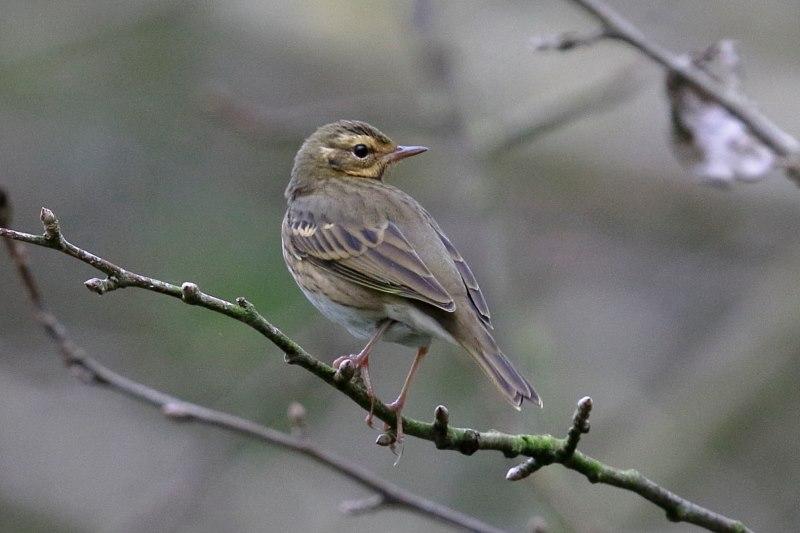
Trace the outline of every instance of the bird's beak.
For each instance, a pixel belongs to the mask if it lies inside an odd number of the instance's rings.
[[[384,156],[384,160],[388,163],[393,163],[406,158],[426,152],[429,148],[421,146],[402,146],[398,145],[394,151]]]

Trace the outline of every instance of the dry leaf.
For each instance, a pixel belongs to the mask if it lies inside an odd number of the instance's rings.
[[[728,185],[735,181],[757,181],[763,178],[776,166],[778,158],[769,148],[751,134],[746,125],[717,103],[701,94],[673,72],[667,76],[667,92],[670,100],[673,126],[672,137],[677,157],[693,175],[711,184]],[[708,48],[692,54],[690,58],[693,64],[717,80],[725,89],[738,91],[740,86],[739,59],[733,40],[723,40]]]

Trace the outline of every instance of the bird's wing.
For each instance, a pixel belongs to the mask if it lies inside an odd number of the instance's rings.
[[[456,309],[453,299],[434,276],[396,225],[388,221],[371,227],[352,223],[336,223],[316,221],[312,213],[300,211],[289,212],[284,222],[287,226],[285,230],[295,251],[304,259],[312,261],[320,267],[351,281],[376,290],[422,301],[452,313]]]
[[[489,328],[493,329],[491,322],[490,312],[488,306],[476,279],[467,263],[447,237],[435,223],[432,225],[438,236],[444,245],[455,265],[467,290],[469,296],[469,300],[481,321]]]

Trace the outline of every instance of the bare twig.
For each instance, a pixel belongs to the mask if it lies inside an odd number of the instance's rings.
[[[626,66],[584,89],[567,96],[561,95],[557,98],[544,102],[539,94],[535,106],[525,105],[498,112],[497,121],[500,126],[481,135],[486,139],[481,149],[495,157],[505,153],[508,149],[531,141],[535,138],[551,132],[595,113],[612,109],[630,100],[644,88],[644,80],[638,62]]]
[[[591,398],[587,396],[578,401],[576,410],[573,416],[573,423],[569,430],[566,442],[562,453],[568,456],[573,454],[577,448],[581,435],[589,432],[590,426],[588,419],[593,405]]]
[[[473,429],[452,427],[445,410],[437,409],[435,424],[429,424],[403,417],[405,434],[434,442],[437,448],[453,450],[469,455],[479,450],[496,450],[508,457],[527,456],[543,466],[557,463],[582,474],[594,483],[604,483],[634,492],[665,510],[669,520],[688,522],[715,531],[743,532],[751,531],[741,523],[697,505],[663,488],[634,470],[622,470],[609,466],[570,447],[578,443],[574,436],[562,439],[547,435],[513,435],[491,430],[481,432]],[[336,379],[337,372],[333,368],[312,356],[258,313],[254,306],[243,298],[238,298],[235,304],[202,292],[195,284],[187,283],[179,286],[130,272],[68,242],[59,231],[56,218],[51,211],[42,208],[42,219],[49,233],[37,236],[0,227],[0,237],[55,249],[90,265],[114,279],[113,288],[136,287],[171,296],[191,305],[197,305],[233,318],[248,325],[266,337],[284,352],[285,362],[300,366],[336,388],[366,410],[371,408],[372,401],[365,389],[354,380]],[[223,427],[265,440],[272,430],[263,433],[251,422],[203,408],[196,409],[185,403],[131,381],[109,371],[92,360],[85,358],[74,362],[84,365],[104,382],[114,382],[116,388],[159,405],[170,405],[169,411],[187,415],[191,419]],[[336,461],[331,461],[328,452],[310,447],[304,441],[279,433],[278,444],[291,443],[298,446],[300,451],[337,469]],[[396,414],[382,402],[375,399],[373,407],[374,416],[392,426],[396,426]],[[355,478],[362,474],[390,502],[394,492],[381,481],[355,470],[344,473]],[[579,432],[586,427],[589,403],[584,398],[575,418]],[[423,500],[414,509],[421,509],[430,502]],[[94,291],[96,283],[86,283]]]
[[[288,413],[293,430],[292,436],[243,418],[188,402],[128,379],[89,357],[69,339],[64,328],[51,312],[47,310],[23,249],[17,241],[6,239],[7,248],[35,310],[37,319],[56,343],[67,365],[87,381],[107,386],[111,389],[158,407],[165,416],[177,421],[190,421],[213,426],[304,455],[375,492],[370,498],[360,501],[362,507],[356,508],[355,504],[343,505],[342,509],[350,514],[367,511],[366,502],[372,503],[368,510],[376,510],[383,506],[397,506],[467,531],[494,533],[501,531],[477,519],[416,495],[378,477],[365,469],[342,458],[310,442],[302,433],[306,410],[298,403],[291,404]],[[43,210],[43,222],[47,228],[45,238],[52,242],[61,239],[57,221],[49,210]],[[0,188],[0,225],[6,225],[10,218],[10,208],[4,191]]]
[[[576,4],[589,13],[602,24],[602,35],[627,43],[672,73],[683,79],[703,95],[715,101],[746,125],[758,139],[771,148],[774,152],[788,161],[790,166],[798,160],[800,149],[800,143],[765,116],[747,99],[739,91],[727,89],[707,73],[693,65],[688,57],[676,55],[651,40],[636,27],[600,0],[571,0]]]
[[[381,503],[372,505],[371,510],[384,505],[403,507],[420,514],[465,530],[481,532],[496,532],[501,531],[474,518],[416,495],[376,476],[362,467],[349,462],[301,437],[292,436],[239,417],[175,399],[160,406],[166,416],[178,420],[190,420],[205,424],[216,426],[302,454],[351,479],[376,492],[370,499],[371,503],[379,499]],[[347,509],[353,514],[353,509]]]
[[[609,37],[604,27],[589,33],[582,34],[575,32],[564,32],[555,34],[535,36],[530,41],[531,46],[538,51],[547,51],[551,50],[564,51],[571,50],[578,47],[587,46],[591,45],[602,39]]]
[[[362,514],[373,511],[378,509],[386,503],[382,495],[376,494],[366,498],[355,500],[346,500],[340,505],[340,509],[344,514],[355,515]]]
[[[304,437],[305,435],[306,416],[307,412],[304,406],[298,402],[292,402],[287,409],[287,414],[290,424],[292,435],[296,437]]]
[[[412,125],[418,129],[431,129],[436,125],[425,115],[407,113],[417,104],[401,92],[393,92],[353,94],[321,100],[307,101],[299,104],[276,107],[265,106],[242,97],[223,87],[208,87],[202,92],[198,100],[198,104],[206,115],[228,129],[257,143],[272,143],[286,141],[297,142],[306,136],[309,125],[338,119],[344,116],[362,117],[378,114],[382,116],[388,114],[396,117],[398,123]]]
[[[567,437],[562,444],[561,448],[557,450],[555,455],[561,463],[575,454],[580,437],[583,433],[588,433],[590,426],[588,420],[592,406],[592,402],[591,398],[587,396],[578,401],[576,410],[573,416],[573,421],[568,433]],[[531,458],[509,470],[506,475],[506,479],[510,481],[517,481],[527,477],[549,463],[538,460],[535,458]],[[556,462],[555,458],[554,460],[550,462]]]

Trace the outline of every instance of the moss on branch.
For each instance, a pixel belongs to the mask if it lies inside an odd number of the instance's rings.
[[[559,438],[549,435],[517,434],[452,427],[449,422],[449,414],[443,406],[436,407],[433,423],[403,417],[405,434],[433,442],[438,449],[457,451],[468,456],[483,450],[499,451],[507,457],[526,456],[526,462],[508,472],[507,479],[521,479],[547,465],[558,464],[582,474],[592,483],[603,483],[636,493],[663,509],[669,520],[687,522],[715,531],[742,533],[751,531],[741,523],[699,506],[661,487],[635,470],[617,469],[576,450],[580,435],[589,431],[588,419],[592,401],[587,397],[579,402],[567,438]],[[365,410],[369,410],[372,402],[358,380],[346,379],[332,367],[314,357],[262,316],[252,304],[243,298],[237,298],[235,303],[204,293],[193,283],[185,283],[180,286],[131,272],[68,242],[62,234],[59,222],[50,209],[42,208],[41,218],[46,233],[37,236],[0,227],[0,237],[55,249],[90,265],[108,276],[105,280],[93,279],[85,283],[90,290],[102,294],[124,287],[135,287],[167,295],[187,303],[220,313],[245,324],[259,332],[283,352],[287,363],[304,368],[343,393]],[[376,399],[373,406],[373,415],[391,426],[396,426],[396,415],[384,403]]]

